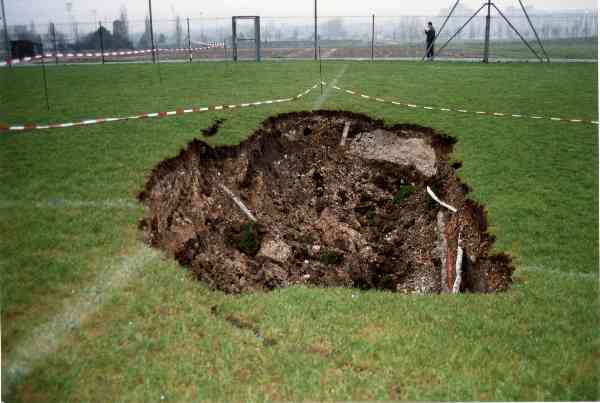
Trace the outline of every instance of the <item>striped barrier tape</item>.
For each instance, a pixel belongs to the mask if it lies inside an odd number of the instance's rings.
[[[20,59],[15,59],[11,60],[11,64],[21,64],[42,59],[42,57],[52,59],[74,59],[72,58],[80,59],[93,58],[113,56],[120,56],[143,55],[152,53],[152,49],[145,49],[141,50],[103,52],[72,52],[46,53],[32,57],[27,57]],[[156,48],[154,52],[165,53],[175,53],[206,50],[214,48],[224,48],[224,43],[216,43],[214,44],[209,44],[205,47],[185,48]],[[8,63],[5,61],[0,62],[0,66],[4,66]]]
[[[506,117],[518,119],[548,120],[555,122],[581,123],[588,124],[597,125],[600,123],[596,120],[577,118],[551,117],[534,115],[516,114],[495,112],[475,111],[458,108],[451,108],[432,106],[426,106],[392,100],[387,100],[383,98],[367,95],[359,91],[355,91],[343,88],[333,84],[332,88],[340,92],[376,102],[385,103],[416,109],[420,109],[432,111],[453,112],[465,114],[473,114],[483,116]]]
[[[212,106],[199,108],[195,107],[185,109],[181,108],[174,111],[149,113],[145,113],[136,115],[121,117],[100,118],[57,124],[30,124],[9,126],[5,124],[0,123],[0,132],[39,130],[57,128],[62,128],[82,126],[111,122],[152,118],[157,118],[194,113],[210,111],[216,111],[250,107],[262,105],[275,104],[289,102],[299,99],[307,95],[320,85],[315,83],[315,85],[293,97],[287,98],[261,101],[237,104]]]

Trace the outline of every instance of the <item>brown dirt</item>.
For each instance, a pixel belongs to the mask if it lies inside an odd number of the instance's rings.
[[[199,140],[194,140],[174,158],[163,161],[154,169],[139,199],[147,208],[147,215],[139,225],[150,245],[168,252],[211,288],[233,293],[271,289],[299,284],[383,289],[407,293],[437,293],[451,290],[455,277],[454,268],[459,236],[465,251],[461,291],[482,292],[504,291],[509,287],[513,270],[510,255],[488,255],[494,240],[487,232],[486,214],[482,206],[466,198],[469,188],[458,180],[456,174],[459,164],[449,165],[448,157],[456,140],[431,129],[410,125],[387,126],[364,115],[345,112],[319,111],[284,114],[267,119],[249,139],[237,146],[213,148]],[[256,216],[259,224],[253,225],[222,189],[221,185],[228,187]],[[430,199],[425,190],[429,185],[441,199],[460,210],[454,215]],[[346,146],[339,146],[345,122],[351,123]]]

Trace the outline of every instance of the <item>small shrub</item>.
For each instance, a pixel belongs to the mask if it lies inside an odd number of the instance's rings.
[[[414,189],[411,185],[405,184],[399,186],[399,188],[397,192],[392,200],[393,205],[398,205],[403,201],[409,197],[414,191]]]
[[[299,242],[307,245],[311,245],[317,242],[317,239],[313,234],[309,233],[303,233],[299,235],[298,240]]]
[[[242,228],[242,233],[238,245],[238,249],[244,253],[251,256],[255,256],[258,252],[260,248],[261,242],[261,237],[260,230],[258,224],[254,223],[245,223]]]
[[[375,221],[376,213],[375,209],[371,209],[366,212],[366,217],[369,223],[369,224],[373,225]]]
[[[335,265],[341,263],[343,260],[343,256],[334,251],[327,249],[325,249],[321,252],[320,257],[320,262],[327,265]]]

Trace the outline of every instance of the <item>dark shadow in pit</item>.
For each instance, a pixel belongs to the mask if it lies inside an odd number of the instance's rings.
[[[455,175],[461,164],[450,165],[448,159],[456,139],[427,128],[413,125],[386,126],[384,122],[351,112],[317,111],[284,114],[267,119],[251,137],[239,145],[215,148],[195,139],[174,158],[164,160],[156,166],[138,199],[147,207],[147,214],[140,224],[146,240],[153,246],[168,252],[211,288],[233,293],[266,290],[298,284],[382,289],[406,293],[485,292],[504,291],[510,286],[513,269],[510,256],[506,254],[489,255],[495,238],[487,232],[487,214],[482,206],[466,197],[470,189]],[[454,214],[433,200],[426,191],[427,186],[445,203],[458,209]]]

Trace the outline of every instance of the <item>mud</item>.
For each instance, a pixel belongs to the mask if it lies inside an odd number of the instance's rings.
[[[203,136],[209,137],[217,133],[219,128],[225,120],[223,119],[218,119],[214,121],[212,125],[207,128],[202,129],[201,132]]]
[[[504,291],[510,286],[513,269],[510,256],[506,254],[490,255],[494,239],[487,231],[487,220],[484,208],[466,197],[470,188],[458,180],[456,173],[461,164],[450,165],[448,157],[456,140],[431,129],[412,125],[387,126],[364,115],[345,112],[318,111],[285,114],[267,119],[249,139],[237,146],[213,148],[200,140],[194,140],[174,158],[162,161],[153,171],[138,199],[146,206],[147,213],[140,226],[148,243],[172,255],[210,288],[232,293],[266,290],[298,284],[382,289],[405,293],[438,293],[451,291],[455,278],[456,251],[459,243],[465,252],[460,292],[487,292]],[[223,185],[231,190],[256,217],[257,223],[252,222],[223,190]],[[428,185],[441,199],[459,210],[455,215],[431,200],[426,191]],[[348,121],[351,127],[345,145],[340,146],[343,129]]]

